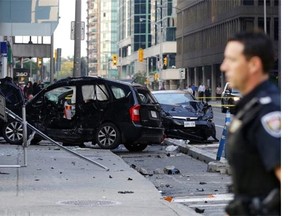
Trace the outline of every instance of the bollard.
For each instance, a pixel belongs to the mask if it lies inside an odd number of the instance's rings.
[[[216,160],[220,161],[224,147],[225,147],[226,138],[227,134],[227,128],[231,120],[230,121],[231,116],[229,110],[229,108],[226,113],[225,119],[225,123],[222,134],[220,141],[219,140],[219,145],[217,153]]]

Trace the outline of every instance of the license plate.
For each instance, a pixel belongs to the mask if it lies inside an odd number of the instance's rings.
[[[151,115],[153,118],[157,118],[157,113],[155,111],[151,111]]]
[[[194,121],[184,121],[184,127],[195,127],[196,126]]]

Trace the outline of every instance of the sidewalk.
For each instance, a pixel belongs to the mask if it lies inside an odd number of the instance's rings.
[[[224,151],[222,154],[221,160],[219,161],[216,160],[217,153],[219,145],[219,141],[218,143],[210,144],[188,144],[183,140],[167,138],[164,141],[165,144],[178,146],[181,152],[186,154],[192,157],[202,161],[208,164],[207,169],[207,171],[212,172],[218,172],[228,174],[230,174],[230,169],[227,161],[224,157]]]
[[[154,215],[163,216],[185,216],[198,215],[189,208],[179,204],[165,201],[151,182],[132,168],[131,168],[119,157],[110,151],[98,149],[84,149],[71,147],[77,152],[86,156],[109,168],[109,171],[74,156],[56,146],[45,144],[40,146],[28,146],[28,166],[19,168],[0,168],[0,176],[1,182],[0,189],[1,193],[0,204],[0,215],[27,216],[53,215],[86,216],[92,215],[103,216],[150,216]],[[23,156],[22,147],[13,145],[0,144],[0,165],[23,164]]]

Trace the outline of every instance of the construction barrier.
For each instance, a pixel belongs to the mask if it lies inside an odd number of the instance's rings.
[[[225,118],[225,124],[223,130],[222,135],[220,140],[218,149],[216,159],[217,160],[219,161],[221,158],[223,150],[225,146],[227,133],[227,128],[230,123],[231,119],[231,115],[229,111],[230,110],[227,110]]]

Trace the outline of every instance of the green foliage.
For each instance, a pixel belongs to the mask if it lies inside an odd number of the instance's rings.
[[[134,82],[137,83],[144,85],[145,85],[146,77],[143,73],[137,72],[139,73],[135,73],[133,76]]]

